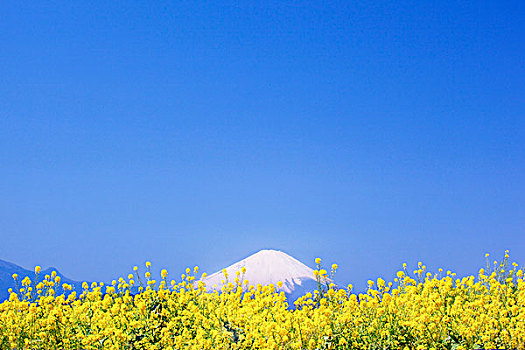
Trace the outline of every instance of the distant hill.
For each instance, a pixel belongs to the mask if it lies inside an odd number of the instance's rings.
[[[0,302],[7,300],[9,296],[8,289],[11,288],[15,291],[15,283],[12,277],[12,275],[16,273],[18,276],[19,282],[27,276],[32,280],[36,277],[34,271],[28,270],[21,267],[13,263],[8,262],[0,259]],[[42,270],[39,275],[39,282],[47,275],[51,275],[52,271],[56,271],[57,275],[61,277],[61,283],[66,283],[72,285],[78,294],[82,289],[82,282],[72,280],[68,278],[63,275],[55,268],[49,268],[45,270]]]

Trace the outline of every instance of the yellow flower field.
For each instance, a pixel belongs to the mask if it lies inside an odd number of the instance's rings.
[[[11,292],[10,299],[0,304],[0,348],[5,349],[404,349],[472,349],[476,348],[525,349],[525,287],[522,270],[515,264],[508,266],[508,253],[501,263],[488,264],[475,276],[458,278],[451,272],[432,274],[420,263],[416,271],[401,270],[394,281],[388,283],[381,279],[369,282],[369,290],[364,294],[354,294],[351,285],[343,290],[330,283],[337,266],[333,265],[330,273],[323,269],[319,258],[315,272],[319,290],[296,300],[294,308],[288,305],[285,295],[278,290],[279,286],[249,286],[249,281],[243,281],[242,270],[222,288],[222,292],[206,292],[205,284],[197,279],[199,268],[187,269],[180,282],[168,281],[168,271],[162,270],[160,282],[152,279],[149,262],[145,281],[141,279],[136,267],[134,273],[109,285],[98,284],[84,285],[84,290],[63,295],[71,288],[54,275],[39,276],[40,268],[36,266],[34,280],[26,279],[19,281],[19,289]],[[129,290],[137,286],[141,292],[134,295]]]

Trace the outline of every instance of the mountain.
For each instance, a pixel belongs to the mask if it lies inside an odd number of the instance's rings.
[[[33,280],[35,276],[34,271],[25,269],[17,265],[0,259],[0,302],[8,299],[9,295],[8,289],[11,288],[15,291],[15,283],[12,277],[15,272],[18,276],[19,284],[27,276]],[[78,293],[82,291],[81,286],[82,282],[74,281],[64,276],[55,268],[50,268],[41,271],[39,275],[39,282],[47,275],[51,275],[52,271],[56,271],[57,275],[61,277],[61,283],[66,283],[72,285],[77,292]]]
[[[233,282],[236,276],[236,272],[241,270],[243,267],[247,269],[243,279],[248,281],[250,285],[267,285],[272,284],[277,288],[278,281],[284,283],[278,290],[284,292],[287,296],[290,306],[299,297],[309,292],[313,292],[318,287],[312,269],[284,252],[276,250],[262,250],[242,260],[227,267],[226,269],[229,275],[229,281]],[[0,303],[9,297],[8,288],[16,289],[12,276],[15,272],[18,276],[20,282],[27,276],[34,280],[35,275],[34,271],[25,269],[15,264],[6,261],[0,260]],[[208,276],[203,280],[206,284],[208,290],[221,289],[224,276],[221,269],[217,272]],[[46,274],[50,275],[52,271],[56,271],[57,275],[61,277],[61,282],[71,284],[79,294],[82,290],[82,282],[75,281],[63,276],[57,269],[49,268],[40,272],[39,277],[40,282]]]
[[[281,251],[275,250],[262,250],[246,258],[227,267],[228,279],[231,283],[235,279],[237,271],[241,271],[242,267],[247,268],[243,280],[248,280],[249,284],[256,286],[259,284],[264,285],[272,284],[276,286],[279,281],[283,283],[282,287],[278,289],[286,294],[290,304],[301,296],[316,289],[317,284],[312,269],[296,259]],[[208,276],[203,280],[206,284],[207,290],[219,290],[222,286],[222,282],[225,278],[221,270]]]

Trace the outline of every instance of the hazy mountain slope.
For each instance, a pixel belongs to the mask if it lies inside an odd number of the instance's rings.
[[[12,277],[12,275],[16,273],[20,282],[27,276],[33,280],[35,277],[34,271],[27,270],[17,265],[0,259],[0,302],[8,298],[9,296],[8,289],[11,288],[15,289],[15,283]],[[57,269],[53,268],[49,268],[41,271],[39,275],[39,280],[42,280],[46,274],[50,275],[52,271],[56,271],[57,275],[61,277],[61,283],[67,283],[73,286],[77,292],[81,291],[81,282],[75,281],[63,276]]]

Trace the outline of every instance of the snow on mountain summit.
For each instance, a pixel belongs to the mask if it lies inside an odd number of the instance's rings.
[[[312,269],[284,252],[276,250],[262,250],[240,261],[231,265],[226,268],[229,276],[229,281],[232,282],[236,276],[236,272],[245,267],[246,271],[244,276],[244,280],[248,280],[250,285],[267,285],[272,284],[276,285],[279,281],[283,283],[282,287],[278,289],[288,294],[293,292],[299,287],[303,286],[305,283],[310,284],[315,280]],[[203,279],[209,289],[220,289],[223,284],[222,281],[225,280],[222,270],[221,270]]]

